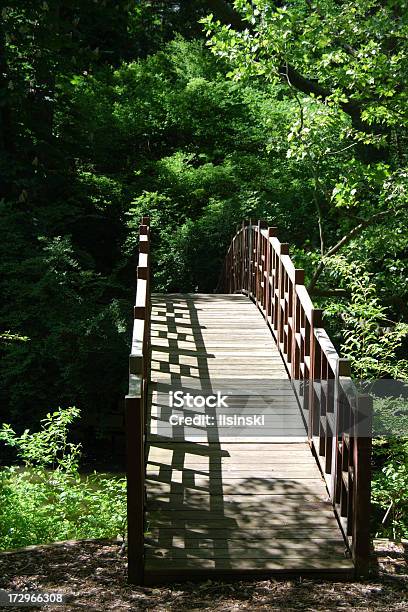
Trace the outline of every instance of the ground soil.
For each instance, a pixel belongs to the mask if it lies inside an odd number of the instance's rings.
[[[110,541],[82,541],[41,546],[10,553],[0,553],[0,589],[59,592],[66,596],[66,604],[43,606],[43,610],[56,611],[69,610],[122,611],[128,610],[159,611],[261,611],[369,610],[396,611],[408,610],[408,584],[407,553],[403,545],[385,541],[376,541],[373,559],[378,568],[378,574],[366,580],[357,582],[343,582],[305,578],[260,580],[252,579],[236,582],[217,582],[208,580],[197,584],[187,583],[153,587],[128,586],[126,579],[126,556],[121,553],[121,543]],[[39,609],[34,607],[24,607],[25,611]],[[0,606],[0,610],[11,611],[10,607],[4,608]]]

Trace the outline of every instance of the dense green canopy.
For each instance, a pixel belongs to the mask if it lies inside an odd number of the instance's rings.
[[[0,37],[1,292],[0,327],[2,334],[1,400],[4,418],[19,426],[36,421],[52,407],[76,404],[86,412],[97,431],[103,434],[106,414],[116,410],[126,386],[130,316],[134,287],[135,245],[139,216],[151,214],[154,245],[154,284],[159,290],[214,290],[222,259],[236,224],[248,216],[264,218],[278,227],[281,239],[288,241],[297,264],[306,268],[308,284],[325,309],[325,320],[343,354],[351,358],[357,375],[407,377],[406,349],[408,281],[407,172],[407,9],[405,1],[333,2],[197,1],[193,2],[44,0],[23,1],[2,2]]]

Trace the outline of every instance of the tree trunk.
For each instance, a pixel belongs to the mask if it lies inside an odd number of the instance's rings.
[[[1,19],[0,24],[0,157],[1,169],[3,175],[3,170],[2,166],[6,167],[11,165],[11,159],[14,155],[15,145],[12,117],[12,111],[10,102],[9,75],[6,53],[5,42],[5,30],[4,23]],[[11,186],[7,176],[4,176],[0,182],[0,198],[9,196]]]

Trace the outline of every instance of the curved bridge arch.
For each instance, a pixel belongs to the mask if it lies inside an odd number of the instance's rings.
[[[350,377],[348,362],[340,358],[323,327],[321,311],[314,308],[304,284],[304,271],[295,268],[289,256],[288,245],[277,240],[276,230],[261,222],[244,222],[234,236],[225,259],[217,294],[150,294],[149,224],[146,217],[141,224],[138,275],[130,370],[129,394],[126,398],[128,457],[128,526],[129,580],[148,583],[206,575],[213,576],[243,574],[304,574],[363,575],[368,569],[369,552],[370,464],[370,398],[358,394]],[[178,390],[185,397],[226,392],[232,403],[232,413],[247,416],[260,412],[265,418],[261,429],[223,427],[220,407],[183,404],[183,408],[169,406],[168,398]],[[172,415],[182,416],[181,422],[169,422]],[[193,421],[199,415],[208,419]]]

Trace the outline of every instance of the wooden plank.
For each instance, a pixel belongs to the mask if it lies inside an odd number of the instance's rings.
[[[236,486],[236,493],[241,493],[240,486],[251,490],[248,494],[253,495],[257,493],[273,492],[277,493],[281,492],[286,493],[293,492],[297,489],[303,492],[313,490],[325,490],[323,481],[319,478],[307,477],[284,477],[270,476],[263,478],[250,476],[235,476],[230,473],[224,475],[204,476],[196,472],[181,472],[177,473],[174,469],[171,480],[165,480],[153,474],[148,474],[146,480],[152,485],[154,483],[158,485],[158,489],[162,488],[163,490],[171,484],[183,484],[188,487],[203,487],[207,489],[213,489],[215,495],[218,488],[222,486],[227,494],[227,487],[229,493],[234,492],[233,487]],[[228,484],[233,486],[228,488]]]
[[[300,514],[299,510],[299,498],[288,503],[283,500],[277,502],[273,501],[268,502],[272,505],[268,508],[265,503],[257,506],[260,503],[253,500],[253,496],[249,496],[249,499],[237,502],[233,501],[222,501],[218,504],[214,503],[212,498],[216,496],[210,496],[206,505],[198,499],[196,502],[191,501],[187,502],[183,500],[178,502],[177,498],[182,496],[174,496],[171,494],[164,500],[151,499],[149,496],[147,508],[149,512],[154,512],[170,514],[174,512],[173,516],[179,518],[185,517],[190,518],[197,516],[209,517],[227,516],[226,512],[238,512],[243,516],[251,518],[273,511],[274,513],[292,515],[305,514],[309,512],[319,512],[320,516],[325,518],[329,518],[333,516],[333,511],[327,502],[318,501],[308,502],[302,501],[302,509]]]
[[[248,542],[252,543],[256,541],[263,540],[273,541],[278,540],[283,540],[287,542],[295,542],[300,540],[304,546],[312,546],[320,542],[325,541],[341,542],[344,548],[344,540],[338,529],[333,528],[333,526],[325,527],[314,526],[312,531],[310,528],[302,529],[300,526],[288,526],[260,529],[247,527],[242,529],[223,527],[198,526],[190,528],[178,527],[152,527],[149,531],[145,541],[171,542],[175,539],[182,542],[191,542],[195,540],[206,540],[215,541],[219,540],[235,542],[234,541]]]
[[[259,479],[255,478],[231,479],[221,479],[217,481],[211,478],[211,482],[203,478],[194,480],[194,482],[179,482],[173,481],[165,483],[149,475],[146,480],[151,492],[155,491],[162,493],[171,491],[176,492],[183,488],[196,488],[206,490],[218,495],[221,491],[225,494],[255,494],[272,492],[286,494],[297,490],[305,494],[317,491],[324,493],[326,490],[322,481],[315,479]]]
[[[181,320],[180,325],[178,321],[173,322],[165,321],[161,324],[154,318],[152,322],[152,336],[156,336],[162,333],[174,333],[185,334],[193,338],[203,337],[207,335],[218,336],[222,337],[228,334],[239,336],[245,336],[248,340],[248,331],[241,325],[251,325],[251,337],[256,339],[263,338],[270,341],[271,339],[270,334],[261,328],[253,327],[250,322],[246,318],[241,321],[237,321],[233,326],[227,324],[222,320],[211,320],[208,325],[201,324],[196,326],[192,325],[190,321]]]
[[[278,387],[276,381],[284,381],[283,372],[277,371],[270,371],[267,375],[262,373],[258,376],[254,374],[250,375],[246,378],[238,372],[211,374],[211,371],[205,375],[202,373],[196,376],[192,375],[162,372],[155,370],[152,375],[154,382],[161,382],[166,381],[178,383],[180,390],[180,385],[184,385],[187,389],[195,384],[195,388],[204,388],[204,384],[209,388],[214,388],[208,381],[219,379],[223,381],[236,381],[232,390],[239,389],[239,381],[241,381],[241,387],[247,387],[247,380],[259,381],[254,383],[254,390],[251,389],[250,396],[254,395],[255,390],[259,395],[262,394],[264,389],[269,389],[271,395]],[[203,385],[198,384],[200,380],[203,381]]]
[[[144,456],[142,444],[134,444],[134,435],[141,439],[144,426],[143,419],[143,408],[141,399],[134,397],[126,397],[125,402],[126,432],[127,462],[127,504],[128,526],[129,564],[129,579],[134,582],[140,582],[143,578],[143,555],[144,521],[143,493],[144,487]]]
[[[235,559],[238,554],[245,560],[262,559],[275,559],[283,560],[294,559],[299,560],[303,558],[308,559],[310,554],[309,547],[304,543],[299,544],[293,543],[287,546],[269,545],[264,541],[256,542],[255,545],[251,545],[247,542],[243,544],[218,541],[216,547],[214,544],[205,546],[200,543],[200,546],[196,545],[173,547],[156,546],[146,547],[145,552],[146,560],[161,558],[172,560],[181,559]],[[335,555],[340,559],[344,559],[344,543],[324,541],[319,544],[319,559],[331,559]]]
[[[245,325],[251,326],[251,338],[255,340],[264,339],[267,341],[271,341],[270,333],[261,328],[252,327],[250,322],[245,317],[242,321],[238,321],[232,326],[228,326],[222,319],[209,321],[208,325],[201,324],[196,326],[192,325],[190,321],[181,320],[182,325],[178,326],[178,321],[163,321],[163,324],[159,324],[155,318],[152,322],[152,337],[162,333],[173,332],[177,332],[181,334],[186,334],[193,338],[199,338],[207,336],[218,336],[220,337],[231,334],[233,336],[248,338],[248,329],[241,325]]]
[[[236,422],[216,422],[223,415],[232,418],[233,412],[227,413],[225,409],[217,409],[209,410],[205,413],[178,409],[177,414],[182,418],[200,419],[200,422],[192,422],[170,423],[169,419],[172,413],[172,408],[160,406],[151,408],[151,418],[148,430],[168,437],[176,442],[181,435],[191,436],[195,434],[202,436],[209,435],[213,439],[208,442],[219,442],[215,437],[217,433],[225,438],[226,443],[229,438],[232,443],[238,437],[244,438],[249,437],[260,442],[270,437],[277,436],[281,437],[300,436],[306,436],[306,431],[300,415],[275,416],[266,414],[260,409],[256,414],[263,417],[263,423],[260,425],[256,423],[249,423],[244,419],[254,417],[250,414],[241,414],[236,416]],[[212,421],[208,425],[205,421],[205,417],[211,417]]]
[[[176,443],[172,441],[160,440],[150,443],[148,451],[150,458],[160,458],[164,461],[172,461],[172,459],[181,459],[192,462],[196,461],[198,462],[207,461],[214,463],[220,459],[227,463],[235,462],[239,463],[243,461],[247,464],[253,462],[259,465],[259,461],[262,459],[267,463],[272,463],[281,460],[288,464],[300,461],[309,461],[315,465],[317,465],[311,453],[302,449],[296,448],[297,444],[268,444],[272,448],[264,451],[260,448],[261,444],[251,444],[247,451],[242,450],[243,444],[236,444],[237,449],[231,449],[231,444],[226,442],[222,443],[222,447],[218,444],[212,444],[208,446],[200,444],[188,443]],[[290,448],[275,448],[278,446],[294,446],[293,450]]]
[[[246,571],[254,569],[261,569],[265,571],[286,570],[292,570],[297,569],[301,570],[316,569],[320,570],[347,569],[353,569],[352,561],[348,559],[339,557],[335,559],[331,558],[315,558],[306,555],[301,557],[274,559],[220,559],[216,560],[210,559],[191,558],[185,559],[172,559],[170,567],[168,559],[164,558],[146,559],[146,569],[166,569],[166,573],[171,574],[172,571],[179,570],[215,568],[218,571],[225,569],[237,570],[241,569]]]
[[[239,431],[232,434],[227,427],[223,428],[214,427],[214,430],[197,427],[179,426],[172,426],[166,421],[161,424],[153,421],[148,428],[149,440],[154,439],[158,432],[161,436],[165,432],[168,437],[176,441],[207,442],[221,442],[232,441],[241,442],[250,441],[255,442],[261,440],[269,440],[272,442],[276,439],[287,439],[291,437],[298,439],[306,439],[305,429],[294,425],[286,427],[272,427],[263,432],[261,436],[258,434],[258,430],[254,427],[249,431],[243,431],[240,436]]]
[[[234,379],[238,377],[242,381],[259,379],[263,381],[268,380],[269,386],[271,390],[275,390],[276,386],[272,381],[277,380],[284,380],[284,373],[281,368],[277,368],[273,367],[264,369],[263,367],[255,368],[257,367],[249,368],[243,375],[242,367],[228,367],[205,365],[198,368],[189,366],[180,366],[174,363],[170,366],[153,364],[151,370],[153,379],[165,378],[174,375],[207,379],[212,377],[230,380]],[[292,400],[296,401],[293,395]]]
[[[187,489],[178,493],[171,491],[165,494],[151,493],[147,491],[147,497],[153,504],[156,500],[160,501],[173,500],[177,504],[201,503],[203,509],[210,504],[212,508],[223,507],[225,503],[234,504],[241,504],[250,507],[254,504],[258,504],[258,508],[278,508],[282,506],[289,507],[299,508],[299,502],[317,504],[319,508],[328,507],[329,502],[326,492],[312,492],[307,494],[301,493],[289,493],[279,494],[272,492],[264,494],[239,494],[235,493],[222,495],[218,494],[211,494],[207,491],[203,491],[191,489]]]
[[[156,366],[163,364],[170,366],[174,365],[191,367],[192,368],[201,368],[208,365],[213,367],[218,366],[222,368],[227,367],[240,367],[241,371],[248,364],[248,360],[245,356],[235,355],[221,355],[215,354],[207,359],[206,357],[201,358],[193,355],[186,355],[177,353],[167,354],[153,354],[152,366]],[[266,369],[273,367],[280,367],[279,363],[269,357],[266,356],[259,359],[254,359],[252,367],[256,367],[258,363]]]
[[[193,434],[195,435],[184,437],[179,437],[176,441],[176,443],[190,442],[193,443],[205,443],[209,442],[212,443],[218,441],[222,443],[226,442],[243,443],[257,443],[261,438],[258,436],[249,435],[232,437],[229,435],[221,435],[213,434],[208,436],[207,434]],[[290,432],[285,432],[285,435],[276,435],[262,436],[262,440],[262,441],[266,441],[272,444],[274,443],[288,441],[294,441],[299,442],[307,440],[307,434],[299,435],[293,430]],[[157,434],[153,432],[149,432],[147,442],[157,439]]]
[[[176,346],[172,349],[166,352],[161,348],[157,351],[161,356],[154,356],[154,359],[158,359],[162,361],[172,362],[172,358],[176,358],[182,362],[187,363],[201,363],[205,362],[212,363],[224,363],[239,364],[243,366],[249,365],[248,360],[248,355],[252,355],[252,351],[247,346],[247,355],[244,351],[236,354],[232,351],[228,351],[217,352],[210,355],[204,352],[192,355],[178,350]],[[282,365],[281,360],[274,354],[268,350],[256,352],[256,346],[254,350],[253,360],[257,362],[264,362],[269,365]]]
[[[276,513],[270,513],[260,516],[242,516],[235,511],[231,514],[217,516],[209,513],[203,513],[200,515],[196,512],[184,512],[180,511],[175,513],[152,511],[148,511],[146,515],[147,529],[163,527],[174,528],[194,529],[198,527],[211,529],[215,528],[222,529],[264,529],[289,527],[295,531],[299,525],[299,515],[294,514]],[[303,528],[307,527],[311,532],[316,526],[320,529],[324,527],[332,529],[335,533],[339,533],[338,524],[333,515],[321,517],[312,512],[302,524]]]
[[[294,398],[292,389],[288,388],[286,382],[282,377],[274,380],[264,380],[256,382],[255,393],[253,388],[248,388],[248,380],[241,377],[241,382],[237,381],[228,377],[223,376],[224,383],[216,383],[224,386],[219,386],[217,390],[221,391],[223,387],[228,389],[231,400],[235,398],[237,400],[251,398],[260,400],[274,400],[278,402],[280,398],[284,397],[289,398],[297,404]],[[154,394],[156,391],[177,390],[172,387],[168,388],[169,383],[161,382],[159,383],[153,379],[150,384],[150,392]],[[205,388],[211,388],[210,383],[205,383]],[[234,380],[234,385],[229,384],[230,380]],[[180,386],[177,388],[180,390]]]
[[[280,374],[280,379],[285,381],[285,387],[290,389],[291,387],[286,378],[286,372],[281,365],[274,363],[264,363],[263,360],[254,360],[250,366],[246,367],[238,361],[230,363],[226,360],[217,360],[217,358],[210,360],[200,360],[196,363],[190,364],[183,363],[183,360],[175,363],[171,363],[167,360],[162,358],[154,352],[152,362],[152,369],[166,373],[173,372],[179,372],[180,369],[189,374],[222,373],[225,378],[229,378],[229,373],[236,375],[240,374],[242,379],[250,378],[252,374],[256,374],[259,372],[263,373],[265,384],[269,380],[271,375]],[[294,401],[296,396],[291,388]]]
[[[248,351],[249,347],[248,342],[243,340],[233,342],[233,341],[227,339],[216,341],[199,341],[189,342],[186,340],[171,340],[171,338],[152,338],[152,351],[158,350],[159,351],[165,348],[181,350],[194,350],[194,353],[203,351],[198,351],[195,349],[205,349],[210,352],[227,352],[230,350],[236,351],[237,350]],[[257,348],[268,348],[269,344],[267,340],[256,343]]]
[[[262,443],[235,444],[236,449],[231,448],[231,443],[227,442],[223,443],[223,448],[219,448],[219,444],[212,444],[208,446],[204,444],[156,440],[150,447],[148,453],[149,461],[171,464],[181,461],[183,466],[192,465],[220,465],[224,466],[237,464],[237,468],[242,465],[259,467],[261,461],[263,465],[298,464],[312,465],[316,467],[316,473],[319,473],[312,455],[307,451],[297,448],[298,444],[272,444],[266,445]],[[242,446],[248,446],[248,450],[243,450]],[[265,446],[269,446],[272,448],[263,450]],[[279,446],[284,447],[279,450]]]
[[[185,467],[179,468],[162,464],[158,465],[153,465],[149,463],[146,469],[146,474],[161,476],[166,479],[169,475],[177,477],[181,474],[185,474],[187,478],[191,476],[202,475],[208,474],[208,478],[214,478],[214,474],[218,473],[220,478],[243,478],[245,477],[252,478],[256,477],[265,479],[270,477],[277,478],[316,478],[316,474],[315,467],[309,463],[309,469],[297,463],[297,469],[287,469],[284,464],[280,469],[270,466],[270,470],[265,468],[258,470],[254,465],[252,470],[245,467],[240,469],[235,465],[228,468],[223,467],[219,472],[212,470],[208,472],[201,470],[193,469]]]
[[[180,333],[187,332],[195,337],[199,336],[206,332],[209,333],[214,332],[214,334],[223,335],[229,330],[238,332],[247,329],[246,337],[248,338],[249,334],[248,330],[254,331],[255,335],[260,336],[272,341],[270,330],[260,327],[255,323],[256,319],[251,320],[248,316],[241,319],[234,319],[234,324],[228,323],[229,320],[219,316],[207,317],[203,317],[193,321],[185,315],[175,316],[166,315],[166,316],[152,314],[152,329],[156,331],[179,331]],[[277,352],[277,348],[272,345],[271,349]],[[248,326],[243,328],[242,325]]]
[[[190,453],[184,458],[180,458],[176,455],[172,458],[163,460],[163,456],[149,455],[148,464],[168,465],[190,469],[198,469],[203,467],[209,469],[239,469],[239,465],[245,465],[248,471],[259,469],[259,460],[254,459],[247,461],[236,462],[234,458],[224,458],[220,459],[216,458],[211,459],[206,457],[202,462],[198,456],[196,460]],[[291,458],[291,463],[289,467],[295,468],[300,466],[315,468],[315,464],[312,456],[305,458],[301,455],[296,458]],[[278,469],[283,466],[287,466],[287,457],[278,455],[275,459],[269,459],[263,463],[265,469],[274,468]]]
[[[207,341],[197,340],[193,342],[182,340],[174,340],[163,338],[152,338],[152,350],[160,350],[162,347],[174,349],[191,350],[192,346],[195,348],[205,349],[212,351],[219,349],[223,351],[230,350],[240,349],[248,351],[249,347],[248,342],[244,340],[236,341],[232,341],[227,338],[212,341],[208,340]],[[267,349],[269,346],[269,341],[267,339],[257,342],[254,348],[262,348]]]
[[[241,464],[243,463],[247,465],[254,463],[259,466],[259,461],[264,460],[265,464],[273,464],[275,460],[279,463],[287,463],[288,459],[288,455],[286,454],[278,455],[274,452],[274,459],[267,457],[257,456],[245,458],[245,457],[240,458],[237,454],[229,462],[223,461],[223,465],[227,463],[232,463],[233,460],[237,459]],[[312,462],[314,461],[313,457],[304,457],[303,452],[302,454],[295,450],[293,458],[299,463],[304,460]],[[171,458],[165,459],[163,454],[162,456],[161,463],[172,463]],[[230,437],[220,443],[226,444],[234,440]],[[183,441],[173,440],[175,445],[183,444]],[[159,455],[150,455],[151,459],[159,457]],[[243,441],[249,444],[253,442],[246,439]],[[214,457],[214,454],[209,454],[208,457]],[[286,436],[286,440],[290,440],[290,436]],[[255,439],[259,442],[259,436]],[[188,454],[194,456],[193,452]],[[180,453],[176,456],[180,458]],[[214,460],[211,465],[215,465]],[[191,444],[195,444],[195,442],[191,442]],[[155,437],[153,441],[155,444]]]
[[[284,407],[277,406],[275,410],[271,407],[260,404],[253,403],[249,400],[248,404],[245,402],[233,403],[229,403],[228,413],[225,408],[218,408],[203,410],[202,409],[184,408],[177,409],[178,413],[182,414],[186,417],[198,417],[203,420],[207,416],[217,416],[221,419],[222,415],[230,416],[232,415],[252,417],[262,415],[264,418],[264,426],[278,426],[282,427],[292,424],[302,425],[301,416],[297,408],[288,406]],[[160,396],[157,400],[153,399],[150,411],[151,418],[156,418],[168,420],[169,416],[173,413],[173,409],[165,403],[158,403]]]
[[[240,465],[245,465],[248,471],[255,471],[259,469],[259,465],[260,459],[252,458],[249,460],[244,459],[240,462],[236,462],[235,457],[229,458],[204,458],[202,461],[199,455],[196,459],[193,455],[187,454],[185,458],[178,458],[177,454],[169,459],[163,457],[163,455],[155,455],[149,454],[148,464],[168,465],[176,468],[178,467],[192,469],[203,467],[214,469],[218,468],[223,470],[240,469]],[[312,456],[308,457],[298,454],[296,458],[290,457],[291,464],[288,466],[288,457],[279,455],[273,458],[267,458],[262,463],[265,469],[274,468],[278,469],[283,466],[294,469],[298,467],[302,470],[302,466],[309,467],[315,469],[315,462]]]
[[[234,316],[233,321],[227,310],[223,313],[204,314],[193,316],[189,313],[165,313],[163,312],[155,314],[153,310],[151,314],[152,318],[152,325],[158,329],[164,329],[168,328],[170,330],[175,327],[188,328],[191,332],[198,335],[203,331],[208,331],[213,329],[213,325],[225,325],[232,328],[237,328],[242,324],[247,324],[246,330],[256,331],[263,334],[267,338],[272,339],[270,331],[267,327],[261,325],[257,314],[242,313],[241,316]],[[220,328],[219,332],[222,333],[224,328]],[[247,331],[247,337],[250,335]]]

